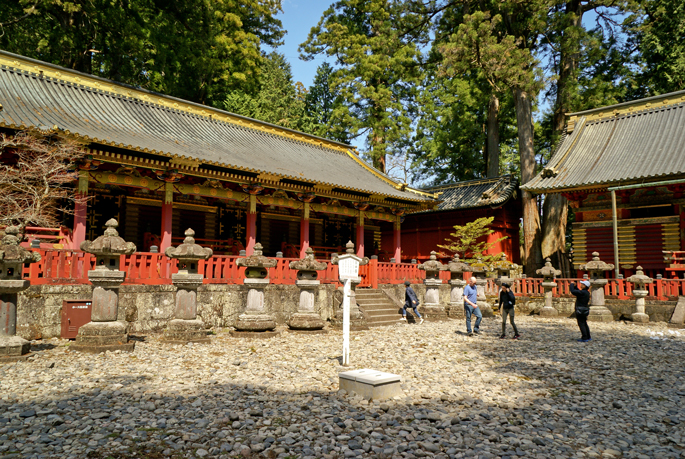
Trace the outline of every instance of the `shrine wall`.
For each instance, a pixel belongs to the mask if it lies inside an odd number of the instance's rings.
[[[39,285],[33,286],[19,294],[17,309],[17,334],[27,339],[44,339],[61,336],[61,329],[63,300],[88,300],[92,298],[92,285]],[[167,285],[123,285],[120,289],[118,320],[129,322],[131,335],[152,332],[161,332],[174,314],[174,287]],[[247,287],[242,285],[207,284],[198,289],[198,315],[209,328],[217,329],[231,327],[246,307]],[[291,315],[298,310],[300,291],[296,285],[269,285],[265,290],[265,307],[267,311],[273,313],[278,324],[285,324]],[[333,316],[333,294],[336,287],[330,284],[320,285],[316,292],[315,308],[325,322]]]

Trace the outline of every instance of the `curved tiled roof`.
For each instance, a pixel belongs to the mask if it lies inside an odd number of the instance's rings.
[[[0,127],[16,129],[57,129],[93,143],[180,159],[237,170],[267,174],[277,177],[401,200],[420,202],[433,201],[432,196],[417,190],[407,189],[362,161],[347,145],[251,119],[209,107],[147,91],[0,51]]]
[[[510,199],[516,197],[516,192],[518,185],[517,179],[511,175],[505,175],[505,176],[460,182],[426,189],[429,192],[440,193],[439,197],[442,201],[435,210],[439,211],[474,208],[487,206],[494,207],[498,207],[505,203]]]
[[[685,176],[685,91],[654,97],[569,115],[567,127],[568,132],[550,161],[543,171],[520,188],[538,193],[556,192],[657,181]]]

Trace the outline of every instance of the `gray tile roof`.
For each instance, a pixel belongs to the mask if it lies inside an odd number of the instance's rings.
[[[569,115],[569,127],[573,130],[565,136],[547,166],[536,177],[520,188],[539,193],[551,192],[673,179],[685,175],[685,90],[628,103]]]
[[[474,208],[487,206],[496,207],[500,206],[516,195],[518,183],[517,179],[511,175],[505,175],[505,176],[461,182],[426,189],[426,191],[441,193],[438,198],[444,201],[434,210],[439,211]]]
[[[50,128],[54,126],[92,142],[137,151],[153,152],[168,157],[189,158],[208,164],[260,173],[273,174],[286,179],[317,183],[327,186],[404,200],[424,202],[433,200],[423,194],[396,188],[399,184],[351,156],[349,146],[286,129],[212,108],[135,88],[8,53],[0,51],[0,126],[21,129],[36,127]]]

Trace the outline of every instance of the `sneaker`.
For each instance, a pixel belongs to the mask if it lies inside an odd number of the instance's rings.
[[[512,338],[516,340],[520,339],[520,335],[516,334],[516,335]]]
[[[586,342],[592,341],[592,338],[589,338],[584,341]]]
[[[506,339],[506,335],[504,334],[503,333],[500,337],[500,339]]]
[[[480,330],[474,330],[474,333],[479,335],[481,334]]]
[[[407,320],[405,316],[401,316],[403,317],[399,320],[403,320],[406,321]]]
[[[467,336],[473,336],[473,332],[469,332],[468,331]]]
[[[587,342],[587,340],[585,339],[580,338],[582,339],[577,339],[577,342]]]
[[[421,317],[419,324],[419,325],[423,323],[424,321],[423,317],[422,319]]]

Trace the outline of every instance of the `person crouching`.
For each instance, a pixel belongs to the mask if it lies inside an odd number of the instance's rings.
[[[419,302],[415,292],[414,292],[409,281],[405,281],[406,290],[405,291],[405,302],[402,311],[403,315],[401,319],[406,321],[407,308],[413,308],[414,314],[416,314],[420,320],[419,325],[423,323],[424,320],[418,311]]]

